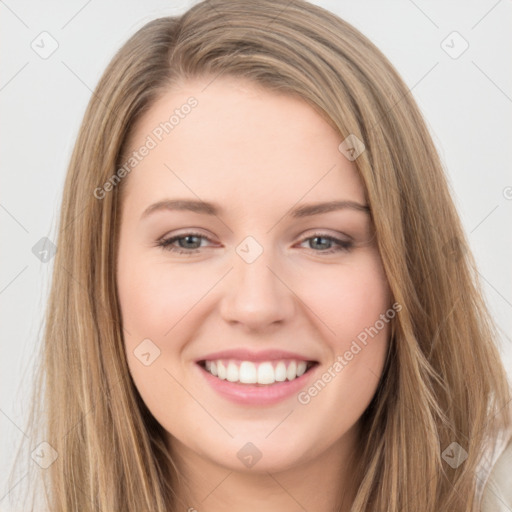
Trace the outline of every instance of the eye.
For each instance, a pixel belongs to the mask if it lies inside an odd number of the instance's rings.
[[[158,241],[157,245],[167,251],[179,254],[186,254],[190,255],[200,252],[201,245],[201,241],[204,240],[211,242],[209,238],[199,233],[183,233],[183,234],[167,238],[163,238]],[[312,251],[324,254],[331,254],[339,252],[348,251],[353,247],[353,243],[347,240],[343,240],[323,233],[314,233],[313,235],[303,239],[300,243],[301,245],[309,241]],[[178,246],[172,245],[178,242]],[[314,249],[315,245],[319,250]]]
[[[314,233],[313,235],[302,240],[301,245],[309,241],[311,247],[315,252],[319,252],[323,254],[329,254],[341,252],[345,251],[349,251],[353,246],[353,242],[346,240],[342,240],[331,236],[324,233]],[[314,249],[315,246],[321,250]]]
[[[157,243],[158,246],[163,248],[164,250],[180,254],[193,254],[199,252],[199,248],[201,247],[201,240],[206,240],[211,242],[211,240],[203,235],[198,233],[194,233],[186,233],[173,237],[160,239]],[[172,245],[178,242],[178,246]]]
[[[184,254],[191,255],[200,252],[202,239],[211,242],[209,238],[199,233],[190,232],[167,238],[163,238],[158,241],[156,245],[167,251],[179,254]],[[353,242],[346,240],[342,240],[323,233],[314,233],[313,235],[304,239],[300,243],[301,245],[309,241],[311,250],[323,254],[331,254],[350,250],[353,246]]]

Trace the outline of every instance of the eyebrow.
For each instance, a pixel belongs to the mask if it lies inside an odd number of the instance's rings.
[[[142,219],[157,211],[190,211],[195,213],[216,216],[222,214],[223,210],[219,206],[209,202],[193,200],[177,199],[172,200],[166,199],[152,204],[145,209],[141,216]],[[367,213],[370,213],[370,208],[366,205],[350,200],[340,200],[320,203],[307,204],[297,207],[289,212],[293,218],[300,218],[346,209],[350,209]]]

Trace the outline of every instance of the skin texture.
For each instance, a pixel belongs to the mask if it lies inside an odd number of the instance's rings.
[[[348,349],[355,338],[391,307],[391,300],[368,213],[348,208],[303,218],[292,218],[288,210],[305,204],[344,199],[366,205],[364,189],[354,164],[337,149],[342,139],[314,109],[299,99],[276,94],[237,78],[217,78],[211,83],[195,80],[168,91],[141,119],[130,138],[130,151],[139,149],[152,131],[193,95],[199,104],[124,178],[117,279],[125,336],[126,357],[137,389],[150,411],[165,430],[177,465],[187,484],[178,489],[182,505],[202,511],[239,510],[294,511],[301,507],[319,512],[334,510],[340,488],[350,499],[348,456],[355,451],[360,418],[376,391],[388,348],[389,328],[388,322],[308,404],[300,404],[296,394],[271,406],[250,406],[231,403],[207,384],[195,360],[215,351],[238,348],[290,350],[320,362],[306,387],[310,386]],[[162,209],[140,218],[149,205],[165,199],[179,199],[211,201],[223,209],[217,216]],[[193,255],[173,253],[157,245],[159,240],[193,231],[207,238],[177,241],[173,246],[184,251],[200,246]],[[264,251],[253,263],[247,263],[235,250],[247,236],[252,236]],[[147,338],[161,351],[150,365],[143,365],[133,352]],[[260,461],[248,469],[236,455],[250,441],[262,454]],[[352,249],[325,254],[338,244],[322,239],[325,235],[354,243]]]

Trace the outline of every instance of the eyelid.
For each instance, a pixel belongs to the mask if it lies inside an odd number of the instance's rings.
[[[183,228],[183,231],[179,230],[177,232],[173,232],[167,233],[160,237],[157,241],[167,240],[173,238],[179,238],[189,236],[195,236],[202,237],[212,242],[214,237],[209,234],[207,234],[199,228]]]
[[[178,233],[170,235],[167,234],[161,237],[156,241],[156,245],[160,245],[164,243],[168,244],[179,239],[184,238],[188,236],[193,236],[207,240],[209,242],[213,243],[214,241],[211,237],[199,231],[195,231],[189,230],[190,231],[185,231],[181,233]]]
[[[301,238],[303,240],[310,237],[319,236],[336,238],[345,237],[349,241],[354,241],[354,238],[348,234],[344,232],[338,232],[324,228],[313,228],[307,231]]]

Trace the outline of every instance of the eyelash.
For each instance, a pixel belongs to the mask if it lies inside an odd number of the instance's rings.
[[[200,251],[200,248],[186,250],[170,245],[174,242],[189,237],[196,237],[204,239],[210,242],[212,241],[207,237],[199,233],[191,232],[168,238],[162,238],[157,242],[157,246],[161,247],[163,250],[175,253],[182,254],[192,255]],[[320,251],[310,250],[322,254],[332,254],[340,252],[348,252],[353,246],[352,242],[341,240],[326,234],[320,233],[315,233],[303,239],[300,243],[316,238],[325,239],[338,245],[338,248]]]

